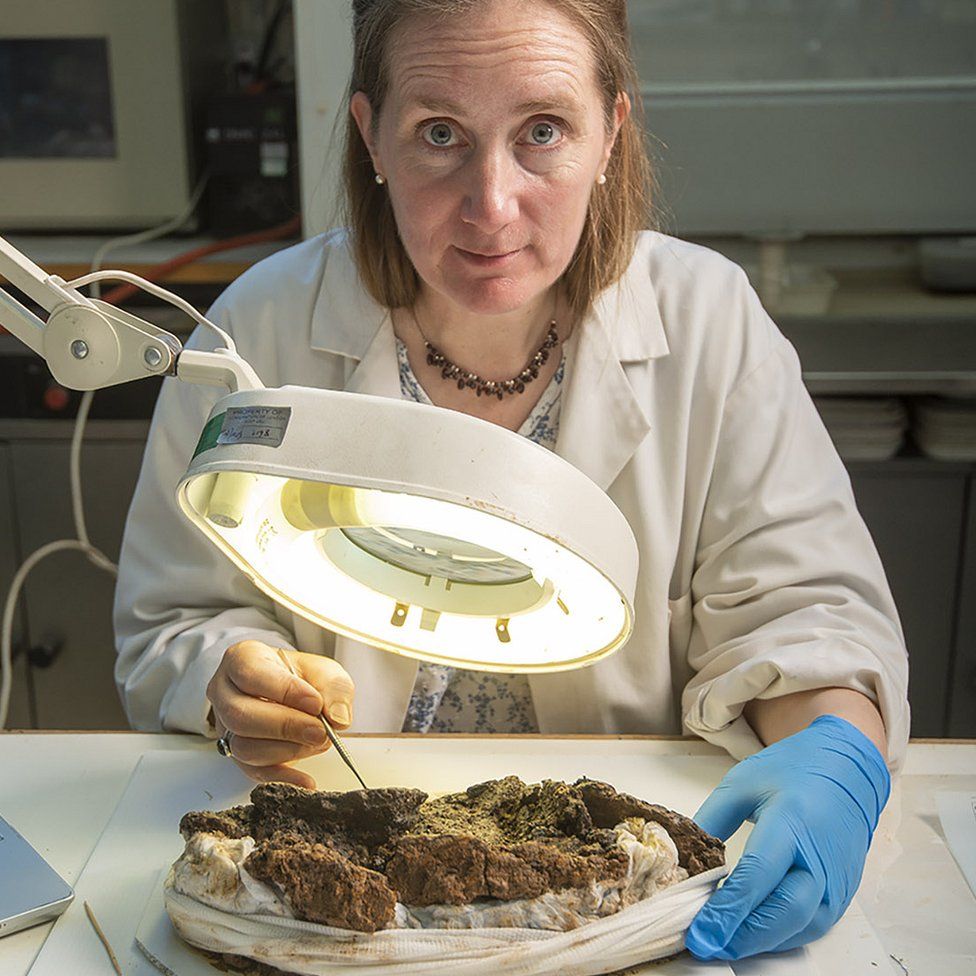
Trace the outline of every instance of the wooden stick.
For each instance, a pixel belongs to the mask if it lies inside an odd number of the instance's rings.
[[[84,907],[88,917],[95,931],[103,945],[108,955],[117,976],[123,976],[123,974],[116,957],[92,910],[87,901],[84,901]]]

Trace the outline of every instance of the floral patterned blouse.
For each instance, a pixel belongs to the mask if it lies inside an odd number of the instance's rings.
[[[538,727],[527,676],[490,673],[421,662],[403,726],[403,732],[527,733],[538,732]],[[558,432],[562,384],[566,369],[566,352],[545,391],[518,433],[554,451]],[[421,386],[410,366],[405,345],[396,338],[401,391],[404,398],[430,404],[431,400]]]

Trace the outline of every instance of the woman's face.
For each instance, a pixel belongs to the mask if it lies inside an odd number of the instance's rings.
[[[364,93],[355,94],[350,105],[378,172],[385,176],[401,240],[425,286],[473,313],[498,314],[513,311],[542,294],[560,277],[572,257],[581,233],[591,192],[613,192],[612,185],[596,186],[629,106],[625,95],[619,97],[612,131],[608,131],[589,44],[574,24],[545,2],[512,4],[509,0],[488,0],[466,14],[440,19],[419,16],[409,19],[390,48],[390,88],[375,131],[371,131],[371,108]]]

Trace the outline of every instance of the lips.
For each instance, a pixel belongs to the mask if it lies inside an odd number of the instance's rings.
[[[524,248],[508,251],[498,251],[488,252],[470,251],[455,246],[455,249],[462,261],[471,267],[486,270],[493,270],[505,269],[519,258]]]

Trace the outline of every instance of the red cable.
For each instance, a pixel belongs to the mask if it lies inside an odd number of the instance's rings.
[[[296,216],[284,223],[261,231],[250,232],[210,243],[180,254],[143,272],[140,276],[150,281],[158,281],[180,268],[193,263],[207,255],[224,251],[251,244],[293,237],[301,231],[301,216]],[[114,288],[102,295],[102,300],[108,303],[119,304],[140,290],[136,285],[125,284]]]
[[[204,245],[186,252],[146,270],[141,277],[151,281],[157,281],[181,267],[188,265],[209,254],[221,252],[250,244],[288,238],[297,235],[301,229],[301,216],[296,216],[284,223],[261,231],[250,232]],[[140,290],[136,285],[125,284],[111,289],[102,296],[102,300],[111,304],[119,304]],[[7,334],[8,330],[0,326],[0,334]]]

